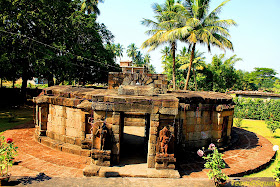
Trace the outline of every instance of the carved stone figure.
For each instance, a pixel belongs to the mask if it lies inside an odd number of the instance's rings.
[[[103,127],[99,126],[99,127],[95,134],[95,136],[99,136],[100,140],[100,149],[103,150],[104,150],[104,148],[106,137],[108,131],[106,125],[105,121],[102,126]]]
[[[168,127],[164,127],[159,133],[160,148],[160,152],[166,156],[168,155],[167,150],[168,152],[168,146],[171,136],[170,131],[166,128]]]

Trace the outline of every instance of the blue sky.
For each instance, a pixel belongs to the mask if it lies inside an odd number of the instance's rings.
[[[280,77],[280,62],[279,58],[280,52],[280,0],[232,0],[226,4],[220,15],[220,19],[232,19],[237,22],[238,26],[230,28],[231,40],[234,46],[234,52],[227,50],[225,55],[228,57],[235,54],[244,60],[236,63],[235,68],[248,71],[252,71],[256,67],[265,67],[272,68],[278,72],[278,77]],[[140,23],[144,18],[153,19],[154,14],[151,7],[154,2],[161,4],[163,4],[165,0],[123,0],[119,1],[113,0],[105,0],[104,3],[100,3],[99,7],[101,14],[98,18],[98,21],[105,24],[115,37],[114,42],[122,44],[125,49],[123,60],[129,59],[126,55],[126,47],[134,42],[139,49],[142,43],[150,37],[144,33],[149,29]],[[158,73],[162,73],[161,57],[160,50],[164,47],[162,46],[149,53],[151,56],[151,63],[155,66]],[[221,49],[213,48],[210,55],[205,46],[197,46],[198,50],[205,53],[207,63],[211,62],[212,55],[224,53]],[[218,6],[224,0],[212,0],[210,6],[211,10]],[[177,47],[179,52],[182,47],[187,45],[183,43],[179,43]],[[142,53],[145,54],[147,50],[141,49]]]

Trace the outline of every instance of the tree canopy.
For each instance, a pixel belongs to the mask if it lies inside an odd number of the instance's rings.
[[[51,86],[53,78],[57,79],[57,83],[76,80],[82,83],[103,82],[107,82],[107,73],[101,73],[99,72],[118,71],[117,66],[114,61],[115,54],[112,51],[105,49],[105,44],[112,43],[114,37],[104,24],[97,22],[96,11],[89,12],[90,7],[87,8],[87,14],[83,8],[81,1],[77,0],[56,1],[54,0],[43,1],[15,0],[2,0],[0,3],[0,32],[1,42],[0,65],[1,69],[0,72],[1,79],[14,80],[21,76],[23,80],[22,88],[25,88],[27,79],[34,77],[47,78]]]

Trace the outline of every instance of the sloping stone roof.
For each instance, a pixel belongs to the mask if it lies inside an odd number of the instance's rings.
[[[239,95],[254,96],[259,96],[274,97],[280,97],[280,94],[277,94],[268,92],[252,91],[229,91],[228,94],[235,94]]]

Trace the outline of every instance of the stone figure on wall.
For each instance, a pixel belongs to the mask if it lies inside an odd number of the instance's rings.
[[[104,150],[105,140],[106,140],[106,136],[108,132],[105,121],[102,126],[99,126],[97,132],[96,130],[95,136],[99,136],[100,140],[100,149],[103,150]]]
[[[167,150],[168,152],[168,145],[172,136],[170,132],[167,128],[168,127],[164,127],[159,133],[160,149],[160,153],[164,154],[166,156],[168,155]]]

